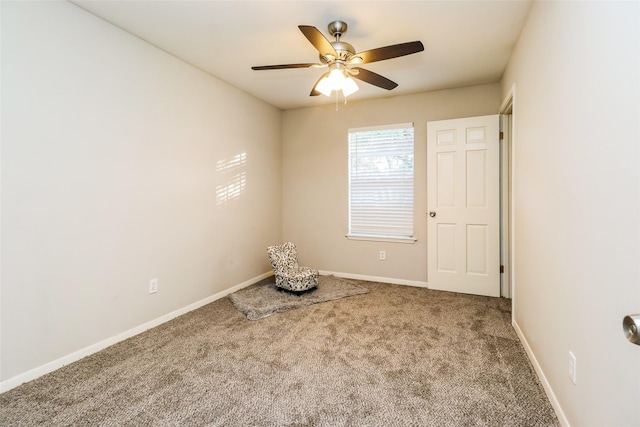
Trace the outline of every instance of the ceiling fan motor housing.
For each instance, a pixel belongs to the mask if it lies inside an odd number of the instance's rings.
[[[350,44],[346,42],[340,41],[330,42],[338,55],[338,58],[333,58],[320,54],[319,56],[322,63],[328,63],[335,59],[336,60],[348,61],[352,56],[356,54],[354,47]]]

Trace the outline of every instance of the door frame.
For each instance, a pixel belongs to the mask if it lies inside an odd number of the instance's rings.
[[[515,163],[516,136],[515,115],[516,85],[513,83],[501,105],[499,112],[501,116],[501,131],[504,132],[504,137],[501,141],[501,161],[500,165],[501,171],[500,199],[501,207],[501,262],[504,266],[504,273],[501,278],[501,296],[512,299],[512,321],[515,317],[515,307],[516,287],[515,272],[516,268],[515,259],[515,194],[514,190],[516,161]]]

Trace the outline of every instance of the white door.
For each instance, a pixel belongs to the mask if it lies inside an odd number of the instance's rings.
[[[428,288],[433,289],[498,297],[500,293],[499,152],[499,115],[427,122],[428,210]]]

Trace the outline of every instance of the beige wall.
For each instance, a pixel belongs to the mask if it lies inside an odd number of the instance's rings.
[[[514,129],[515,133],[514,191],[515,195],[515,321],[539,366],[563,421],[575,426],[637,426],[640,400],[640,347],[627,343],[622,331],[623,315],[640,312],[640,84],[640,2],[535,2],[502,82],[505,97],[515,83]],[[577,385],[571,382],[568,375],[569,350],[577,357]]]
[[[430,121],[493,114],[497,114],[500,104],[500,85],[494,84],[433,92],[422,94],[340,104],[337,113],[334,105],[285,111],[283,117],[283,239],[297,242],[301,263],[323,270],[354,275],[387,278],[392,281],[419,284],[427,283],[426,219],[426,123]],[[414,231],[418,241],[414,244],[373,242],[348,240],[345,236],[348,230],[348,171],[347,132],[351,128],[413,122],[415,143]],[[386,250],[386,261],[379,261],[379,250]]]
[[[2,240],[0,331],[0,380],[7,380],[270,271],[265,246],[281,237],[281,112],[206,74],[66,2],[2,2],[2,160],[1,164]],[[148,292],[149,279],[158,278],[159,291],[151,296]]]

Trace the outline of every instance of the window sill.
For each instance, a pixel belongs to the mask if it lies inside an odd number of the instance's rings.
[[[344,236],[351,240],[370,241],[386,242],[393,243],[413,244],[418,240],[413,237],[388,237],[376,235],[346,234],[348,235]]]

